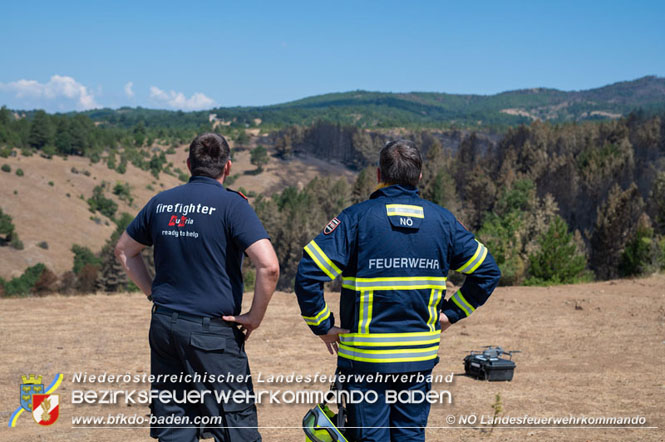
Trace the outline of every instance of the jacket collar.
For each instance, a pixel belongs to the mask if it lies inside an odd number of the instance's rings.
[[[406,196],[419,196],[419,191],[416,187],[403,185],[389,185],[391,186],[382,187],[373,192],[370,196],[370,199],[374,199],[383,196],[389,197]]]
[[[219,187],[224,188],[224,186],[216,180],[210,177],[204,176],[193,176],[189,179],[188,183],[197,183],[210,184],[215,185]]]

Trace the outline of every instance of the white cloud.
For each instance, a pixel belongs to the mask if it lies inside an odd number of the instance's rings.
[[[73,104],[76,109],[80,110],[84,110],[101,107],[95,101],[93,93],[85,86],[78,82],[74,78],[67,76],[53,75],[47,83],[41,83],[35,80],[30,80],[22,79],[17,81],[6,83],[0,83],[0,91],[11,93],[22,103],[40,107],[50,107],[54,104],[61,109],[67,108],[69,104]]]
[[[183,93],[174,91],[172,90],[168,92],[162,90],[155,86],[150,86],[150,98],[159,103],[175,109],[190,110],[210,108],[215,104],[214,100],[199,92],[195,93],[188,99]]]
[[[124,91],[128,98],[132,98],[136,95],[135,94],[132,88],[133,88],[133,82],[131,81],[124,85]]]

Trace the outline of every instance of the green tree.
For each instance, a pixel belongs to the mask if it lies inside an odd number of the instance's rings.
[[[51,142],[52,132],[49,117],[42,109],[35,112],[32,120],[28,137],[28,144],[32,147],[40,149]]]
[[[367,167],[359,173],[353,186],[351,201],[354,204],[367,200],[372,192],[377,188],[377,176],[376,167]]]
[[[128,213],[122,213],[116,221],[116,229],[106,243],[100,252],[101,266],[97,274],[96,287],[99,290],[108,292],[131,291],[135,289],[134,285],[128,278],[122,266],[115,257],[114,252],[114,248],[119,238],[134,218]],[[143,256],[146,261],[149,271],[154,275],[154,264],[150,250],[146,248],[144,251]]]
[[[264,166],[268,163],[269,159],[268,153],[265,147],[260,145],[255,148],[251,150],[250,157],[250,162],[257,167],[257,171],[260,172],[262,171]]]
[[[528,272],[530,276],[526,281],[526,285],[547,284],[564,284],[577,282],[583,275],[586,267],[586,257],[579,252],[566,223],[560,216],[556,216],[547,231],[538,238],[538,251],[529,255],[529,265]]]
[[[11,242],[15,236],[15,227],[12,221],[12,217],[8,214],[4,213],[0,207],[0,235],[4,235],[4,238],[0,242],[5,244]]]
[[[134,142],[135,146],[140,147],[144,145],[146,137],[146,133],[144,121],[140,121],[134,128],[133,133]]]
[[[649,275],[659,270],[665,263],[663,260],[663,254],[653,229],[647,216],[641,216],[637,229],[634,235],[628,242],[621,256],[619,267],[619,274],[624,277],[629,276]]]
[[[665,234],[665,171],[659,173],[652,187],[649,197],[648,208],[649,214],[653,220],[656,232],[660,234]]]
[[[644,203],[635,184],[623,191],[616,183],[611,190],[606,201],[598,210],[593,236],[591,238],[591,266],[599,279],[611,279],[619,276],[619,266],[624,249],[630,239],[634,236],[637,229],[639,219],[643,211]]]
[[[238,134],[235,140],[235,145],[238,146],[246,146],[249,142],[250,140],[248,135],[247,135],[246,131],[242,129],[238,131]]]
[[[76,150],[74,147],[74,138],[72,132],[72,125],[68,117],[63,116],[58,119],[54,143],[58,153],[66,155],[76,154]]]

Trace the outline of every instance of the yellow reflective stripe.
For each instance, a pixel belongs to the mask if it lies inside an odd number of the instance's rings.
[[[327,256],[313,240],[306,245],[304,249],[322,271],[332,280],[333,280],[342,272]]]
[[[469,270],[468,270],[467,274],[471,274],[472,273],[483,263],[488,252],[488,250],[484,245],[483,247],[483,251],[480,258],[476,264]]]
[[[376,333],[362,334],[356,333],[340,334],[340,342],[350,347],[379,347],[402,346],[418,346],[430,344],[438,344],[440,341],[440,331],[432,332],[388,333]]]
[[[421,337],[436,336],[441,335],[439,331],[434,332],[428,331],[426,332],[415,332],[393,333],[373,333],[365,335],[377,338],[389,338],[412,337]],[[338,335],[341,337],[346,337],[359,336],[358,334],[352,333],[346,333]]]
[[[474,254],[464,265],[457,269],[455,271],[467,274],[473,273],[482,263],[487,255],[487,248],[481,243],[476,240],[478,246]]]
[[[409,362],[413,362],[434,359],[438,356],[438,345],[430,347],[413,349],[370,350],[359,349],[340,344],[338,356],[357,361],[376,363]]]
[[[464,311],[467,317],[472,313],[475,309],[464,297],[461,292],[461,290],[458,290],[451,299],[460,309]]]
[[[330,311],[327,302],[322,311],[316,315],[312,317],[302,316],[305,321],[308,325],[317,326],[319,325],[330,316]]]
[[[420,218],[424,218],[424,212],[422,207],[413,205],[391,204],[386,205],[387,215],[390,216],[399,216]]]
[[[375,290],[406,290],[429,289],[439,289],[444,290],[446,287],[446,277],[395,277],[373,278],[362,278],[349,277],[343,278],[342,285],[345,288],[356,291]]]
[[[359,309],[358,334],[359,333],[363,333],[364,313],[365,306],[363,300],[364,292],[361,292],[360,296]]]
[[[436,323],[438,318],[437,311],[437,306],[441,297],[441,290],[432,289],[428,305],[429,318],[427,323],[430,331],[434,332],[436,329]]]
[[[367,318],[365,324],[364,333],[369,333],[369,326],[372,319],[373,307],[373,291],[369,291],[365,296],[366,298],[366,312]]]
[[[373,291],[365,291],[360,293],[359,302],[360,306],[359,307],[358,333],[365,334],[369,333],[369,325],[371,321],[372,317]]]

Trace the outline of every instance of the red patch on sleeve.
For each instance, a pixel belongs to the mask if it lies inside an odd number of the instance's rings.
[[[341,223],[341,221],[335,217],[324,227],[323,231],[324,235],[328,235],[332,233]]]

